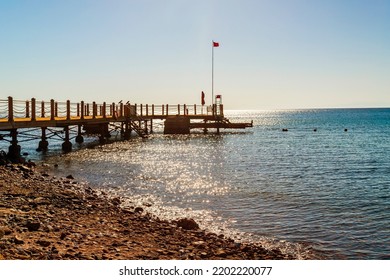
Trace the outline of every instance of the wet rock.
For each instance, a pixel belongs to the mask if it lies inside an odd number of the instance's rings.
[[[51,245],[51,242],[47,240],[41,239],[39,240],[37,240],[36,243],[41,246],[43,247],[47,247]]]
[[[224,250],[220,249],[216,251],[215,254],[217,256],[223,258],[227,257],[227,254]]]
[[[14,243],[19,245],[20,244],[24,244],[24,240],[18,235],[14,235],[16,236],[13,238],[13,241]]]
[[[71,174],[65,177],[68,179],[73,180],[74,178]]]
[[[111,201],[114,205],[118,205],[121,204],[121,201],[119,197],[116,197],[111,200]]]
[[[141,213],[145,210],[141,207],[136,207],[134,210],[135,213]]]
[[[29,167],[30,169],[36,166],[36,164],[30,160],[26,163],[27,167]]]
[[[194,230],[199,229],[199,225],[192,219],[188,218],[185,218],[178,220],[177,223],[178,226],[186,230]]]
[[[38,221],[27,221],[26,226],[29,231],[38,231],[41,225],[42,224]]]
[[[24,172],[30,172],[31,170],[31,169],[25,166],[21,165],[18,166],[19,170],[20,170]]]
[[[12,232],[12,231],[9,227],[5,226],[0,228],[0,232],[3,232],[5,236],[6,235],[10,235]]]

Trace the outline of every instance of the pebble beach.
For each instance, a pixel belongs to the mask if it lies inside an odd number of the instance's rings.
[[[59,177],[52,176],[31,164],[7,164],[0,166],[0,259],[11,260],[124,260],[156,260],[161,259],[170,260],[216,260],[232,259],[243,260],[262,260],[293,259],[277,249],[268,250],[260,245],[248,243],[240,243],[226,237],[212,233],[200,228],[197,222],[191,219],[182,219],[168,222],[152,216],[142,207],[126,208],[122,206],[120,197],[112,197],[102,191],[98,191],[79,183],[73,176]]]

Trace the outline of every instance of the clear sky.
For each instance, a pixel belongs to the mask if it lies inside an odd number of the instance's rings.
[[[273,109],[296,108],[363,107],[390,107],[390,0],[195,0],[90,0],[42,1],[0,0],[0,100],[10,96],[22,100],[34,97],[40,100],[103,101],[113,102],[121,100],[128,100],[133,103],[178,104],[199,104],[202,89],[206,94],[206,102],[211,103],[211,68],[212,40],[220,43],[220,47],[214,49],[215,59],[215,94],[222,94],[226,109]]]

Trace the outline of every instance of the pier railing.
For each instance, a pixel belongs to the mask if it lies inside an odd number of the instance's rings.
[[[161,118],[165,118],[169,116],[223,116],[223,104],[207,106],[179,104],[175,105],[163,104],[160,105],[120,103],[97,103],[95,102],[89,103],[82,101],[78,103],[73,103],[68,100],[65,102],[59,102],[52,99],[49,101],[38,101],[34,98],[25,101],[15,100],[11,97],[7,99],[0,99],[0,122],[33,121],[47,120],[45,121],[66,120],[95,119],[102,118],[110,120],[126,117],[135,117],[139,116],[144,117]]]

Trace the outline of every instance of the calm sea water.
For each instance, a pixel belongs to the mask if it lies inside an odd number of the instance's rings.
[[[51,151],[42,159],[51,165],[60,164],[52,172],[64,175],[69,174],[82,181],[87,181],[93,186],[126,197],[125,204],[142,206],[153,214],[170,220],[185,216],[193,217],[204,227],[219,233],[239,239],[259,242],[270,248],[279,248],[300,258],[365,259],[390,259],[390,109],[331,109],[327,110],[257,111],[230,111],[225,114],[233,121],[254,121],[254,128],[243,131],[225,132],[220,135],[196,133],[188,136],[167,136],[158,132],[146,140],[135,138],[129,141],[114,142],[103,146],[96,145],[59,156],[60,143],[51,145]],[[29,152],[32,159],[40,159],[29,143],[21,143]]]

